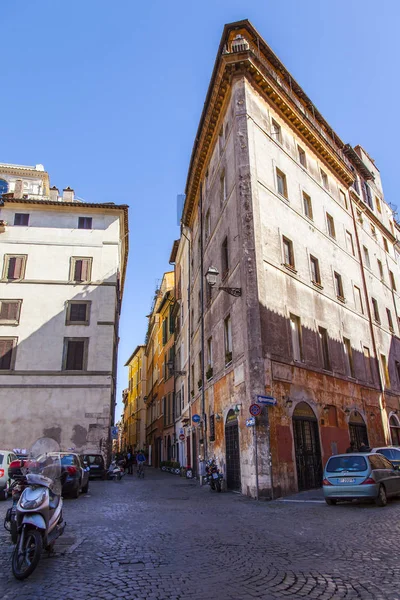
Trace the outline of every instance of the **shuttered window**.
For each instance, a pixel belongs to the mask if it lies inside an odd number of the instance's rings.
[[[91,277],[92,263],[92,258],[88,257],[72,257],[71,262],[71,273],[70,280],[77,282],[86,282],[90,281]]]
[[[10,280],[16,280],[23,279],[25,274],[26,255],[5,255],[4,260],[3,278]]]
[[[88,338],[65,338],[64,343],[65,343],[64,354],[64,361],[63,370],[70,370],[79,371],[86,370]]]
[[[91,301],[69,301],[67,307],[66,325],[88,325],[89,323]]]
[[[29,214],[16,213],[14,217],[14,226],[28,226],[29,224]]]
[[[0,338],[0,370],[11,370],[13,365],[13,354],[16,343],[16,338]]]
[[[20,311],[20,307],[22,302],[21,300],[0,300],[0,324],[18,324],[19,320]]]
[[[78,228],[81,229],[92,229],[92,217],[79,217],[78,222]]]

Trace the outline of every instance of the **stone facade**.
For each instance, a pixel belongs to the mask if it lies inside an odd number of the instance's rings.
[[[182,222],[190,232],[191,248],[189,287],[190,330],[189,335],[191,414],[201,414],[201,424],[194,426],[195,456],[216,455],[229,486],[250,495],[270,497],[320,485],[323,464],[331,453],[344,452],[351,441],[365,441],[372,446],[389,442],[397,434],[400,386],[399,329],[399,256],[397,252],[398,227],[384,198],[378,168],[362,147],[351,148],[340,140],[275,55],[246,20],[225,27],[191,159]],[[264,407],[255,429],[246,426],[250,405],[257,401],[257,395],[274,397],[276,406]],[[211,266],[218,270],[217,284],[209,288],[206,275]],[[240,288],[241,295],[233,295],[233,288]],[[259,451],[255,455],[255,434]]]
[[[24,194],[15,198],[15,192],[3,195],[0,207],[0,219],[4,225],[0,230],[1,302],[0,335],[2,346],[0,378],[0,406],[1,410],[0,437],[5,448],[28,448],[38,437],[49,436],[57,440],[63,449],[74,448],[78,451],[109,451],[110,427],[114,418],[118,325],[128,246],[127,229],[127,206],[80,203],[74,200],[68,190],[64,198]],[[16,301],[18,309],[14,311]]]

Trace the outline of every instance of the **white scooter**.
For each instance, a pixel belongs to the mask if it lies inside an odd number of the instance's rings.
[[[108,478],[113,480],[116,481],[120,481],[125,474],[125,470],[120,466],[117,464],[116,460],[113,460],[110,464],[108,471]]]
[[[41,438],[32,448],[30,456],[24,463],[27,486],[22,493],[16,508],[17,540],[12,559],[12,570],[16,579],[21,580],[27,578],[35,569],[40,559],[42,548],[51,552],[57,538],[64,532],[65,526],[62,515],[63,501],[61,495],[61,463],[58,445],[55,441],[49,438]]]

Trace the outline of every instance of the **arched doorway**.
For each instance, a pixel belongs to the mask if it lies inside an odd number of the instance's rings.
[[[225,428],[226,454],[226,465],[227,485],[228,489],[232,490],[241,491],[240,463],[239,431],[237,417],[234,411],[230,410],[227,416]]]
[[[355,446],[358,450],[362,442],[367,446],[369,446],[368,436],[367,432],[367,428],[363,419],[362,415],[357,411],[353,411],[350,416],[349,422],[349,426],[350,442],[354,442]]]
[[[300,402],[296,407],[293,416],[293,430],[295,451],[298,486],[299,491],[304,490],[317,488],[322,485],[322,467],[318,425],[317,419],[311,407],[305,402]]]
[[[400,424],[399,420],[396,415],[391,415],[389,419],[389,423],[391,439],[391,442],[393,446],[400,446]]]

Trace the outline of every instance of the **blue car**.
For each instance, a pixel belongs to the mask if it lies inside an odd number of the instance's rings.
[[[325,466],[323,482],[323,489],[325,501],[329,505],[333,505],[340,501],[359,499],[371,499],[379,506],[385,506],[389,497],[400,495],[400,473],[386,457],[378,453],[350,453],[331,456]]]

